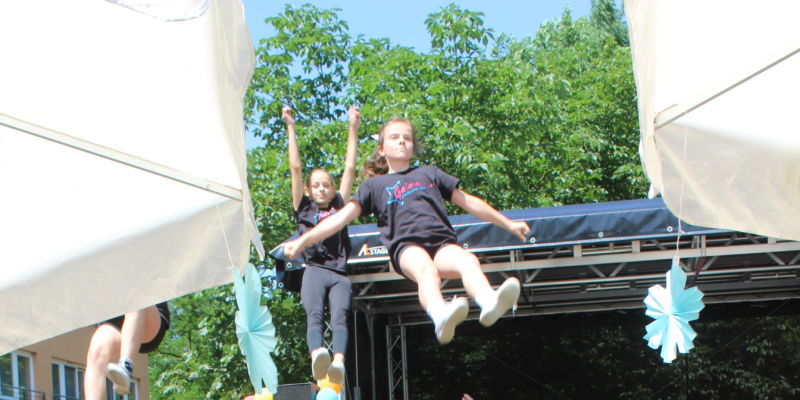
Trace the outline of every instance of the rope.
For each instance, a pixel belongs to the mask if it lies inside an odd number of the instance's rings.
[[[218,219],[222,233],[226,249],[230,264],[230,268],[236,268],[233,260],[232,255],[230,248],[229,243],[224,227],[222,220],[221,215],[218,204],[216,204],[215,207]]]
[[[676,251],[675,256],[673,259],[673,264],[679,265],[680,259],[679,253],[680,251],[680,241],[682,233],[682,208],[683,204],[685,181],[682,173],[681,175],[681,187],[679,197],[678,216],[678,230],[676,242]],[[686,157],[688,137],[688,126],[684,125],[683,150],[682,159],[684,166],[686,162]]]

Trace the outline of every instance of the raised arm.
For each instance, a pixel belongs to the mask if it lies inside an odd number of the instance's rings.
[[[290,258],[294,258],[307,247],[329,237],[343,228],[361,213],[361,207],[356,201],[350,201],[343,208],[334,214],[324,219],[313,228],[294,240],[284,244],[284,253]]]
[[[481,198],[469,194],[456,187],[452,195],[451,201],[472,215],[476,217],[496,225],[507,230],[525,242],[525,236],[531,231],[526,223],[518,221],[512,221],[499,212]]]
[[[352,194],[352,190],[355,173],[358,141],[358,134],[361,116],[359,111],[355,106],[351,106],[348,112],[349,127],[348,132],[347,150],[345,159],[345,163],[339,191],[345,202],[348,202]]]
[[[295,126],[295,121],[292,114],[292,108],[288,106],[282,106],[282,118],[285,122],[287,126],[288,148],[288,152],[291,177],[291,185],[293,209],[297,210],[304,192],[304,186],[302,176],[302,168],[300,160],[296,137]]]

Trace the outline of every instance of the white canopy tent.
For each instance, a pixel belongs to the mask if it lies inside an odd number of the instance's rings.
[[[800,125],[797,120],[800,97],[800,32],[800,3],[794,0],[744,1],[714,0],[625,0],[625,11],[629,26],[635,78],[638,96],[641,136],[640,152],[647,176],[673,212],[684,220],[695,225],[723,228],[800,241]]]
[[[168,7],[157,7],[157,2],[82,0],[13,0],[0,3],[0,161],[0,180],[3,186],[0,215],[0,354],[130,311],[231,281],[230,267],[245,267],[252,242],[263,257],[263,250],[255,224],[247,183],[242,101],[254,67],[254,53],[239,0],[181,0],[164,2]]]

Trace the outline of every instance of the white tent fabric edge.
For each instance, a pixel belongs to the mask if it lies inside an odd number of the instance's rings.
[[[4,115],[0,131],[0,178],[14,191],[0,199],[0,241],[4,247],[0,281],[0,354],[136,309],[231,281],[230,267],[242,270],[248,261],[251,242],[261,258],[264,254],[248,190],[242,100],[254,68],[254,54],[239,0],[214,0],[204,14],[190,21],[165,22],[107,2],[66,3],[50,0],[9,2],[0,7],[0,41],[12,61],[0,67],[0,115]],[[51,74],[42,76],[37,69],[58,58],[58,52],[77,53]],[[41,131],[78,139],[69,144],[31,132],[38,126]],[[115,44],[128,62],[116,61],[106,43]],[[89,58],[92,46],[105,46],[93,59]],[[156,52],[173,59],[147,59]],[[103,81],[108,70],[119,81]],[[191,87],[206,88],[204,92],[184,92]],[[19,37],[30,39],[26,46],[19,45]],[[79,93],[70,85],[81,83]],[[71,27],[59,31],[58,23]],[[54,51],[45,54],[42,45]]]
[[[638,97],[641,135],[640,154],[646,175],[672,211],[683,220],[696,225],[750,232],[782,239],[800,240],[800,166],[800,131],[793,117],[792,105],[797,103],[797,91],[800,87],[796,72],[800,62],[800,30],[792,18],[799,12],[797,2],[781,1],[753,5],[716,1],[653,1],[625,0],[625,11],[629,27],[635,79]]]

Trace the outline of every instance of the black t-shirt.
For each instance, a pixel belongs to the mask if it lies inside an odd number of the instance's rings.
[[[312,245],[303,251],[302,256],[305,264],[329,269],[345,274],[347,259],[350,250],[350,244],[347,227],[344,228],[330,237]],[[341,194],[337,192],[326,209],[321,209],[304,194],[295,213],[298,231],[301,235],[315,226],[321,221],[340,210],[344,204]]]
[[[377,176],[367,179],[359,188],[352,201],[359,203],[362,208],[362,215],[375,214],[378,219],[377,225],[381,234],[381,240],[392,255],[401,242],[423,243],[433,243],[447,238],[456,243],[456,235],[446,212],[444,201],[450,200],[453,192],[460,183],[459,179],[445,173],[435,166],[422,166],[395,173]]]

